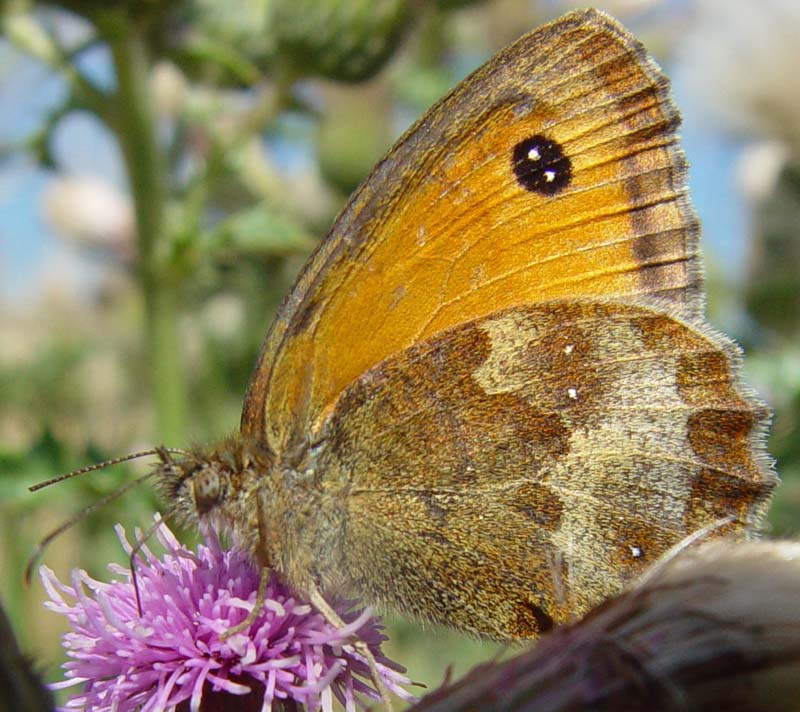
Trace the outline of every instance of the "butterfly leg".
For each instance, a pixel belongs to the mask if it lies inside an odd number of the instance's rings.
[[[220,634],[220,640],[224,640],[247,629],[254,622],[264,605],[266,594],[266,589],[269,578],[270,569],[266,567],[262,567],[255,603],[252,608],[248,613],[244,620]]]
[[[372,681],[380,696],[385,712],[393,712],[393,706],[390,696],[379,675],[375,659],[367,644],[362,640],[355,638],[352,645],[356,651],[365,658],[369,666]],[[308,592],[309,600],[330,624],[340,629],[345,627],[345,623],[331,606],[327,602],[317,588],[312,584]]]

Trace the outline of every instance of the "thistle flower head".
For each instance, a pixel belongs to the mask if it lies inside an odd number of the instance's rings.
[[[163,523],[155,533],[166,553],[158,557],[147,547],[141,548],[143,563],[136,566],[142,612],[140,616],[130,570],[111,563],[113,579],[110,583],[99,582],[80,569],[73,571],[69,584],[62,582],[45,566],[39,571],[50,600],[44,606],[67,617],[71,629],[62,637],[69,659],[64,665],[66,679],[52,688],[81,687],[67,702],[66,709],[163,711],[175,709],[196,712],[205,709],[265,710],[302,705],[311,710],[331,708],[335,697],[350,711],[380,697],[371,684],[368,663],[350,645],[355,634],[372,650],[383,685],[390,691],[408,700],[410,696],[401,686],[408,683],[399,666],[382,655],[379,644],[386,638],[368,609],[359,614],[337,609],[347,626],[338,630],[271,574],[263,607],[248,629],[224,639],[220,636],[245,619],[255,602],[260,575],[243,551],[222,548],[214,533],[206,532],[206,543],[193,550],[183,547]],[[120,526],[116,531],[127,554],[133,550]]]

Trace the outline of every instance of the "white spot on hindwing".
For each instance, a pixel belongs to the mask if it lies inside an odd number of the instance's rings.
[[[690,450],[687,431],[686,404],[681,400],[676,383],[676,354],[652,354],[635,324],[619,319],[587,320],[583,329],[597,380],[583,383],[572,365],[579,345],[572,339],[562,342],[557,352],[570,369],[572,384],[561,383],[559,393],[572,407],[558,409],[570,429],[569,454],[548,466],[548,485],[564,502],[560,528],[552,534],[553,545],[564,551],[573,546],[570,589],[575,591],[596,590],[606,596],[615,592],[619,584],[618,564],[609,557],[609,549],[620,546],[630,563],[644,560],[644,546],[619,537],[631,512],[643,512],[660,527],[680,532],[685,525],[685,511],[688,500],[686,468],[668,465],[680,454]],[[578,407],[595,387],[599,388],[597,413],[592,409],[593,403]],[[647,485],[650,476],[660,478],[652,488]],[[613,528],[599,522],[614,522]],[[545,332],[542,339],[551,337]]]

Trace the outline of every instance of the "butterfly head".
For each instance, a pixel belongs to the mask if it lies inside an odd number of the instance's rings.
[[[158,451],[161,461],[156,467],[156,476],[165,499],[184,519],[193,522],[208,520],[216,527],[236,534],[237,524],[241,518],[243,509],[255,512],[256,506],[248,506],[259,483],[263,484],[272,468],[272,458],[265,448],[237,437],[230,437],[212,448],[197,448],[177,457],[164,450]]]

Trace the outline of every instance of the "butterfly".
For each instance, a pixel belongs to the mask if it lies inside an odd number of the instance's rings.
[[[770,412],[741,381],[739,348],[705,323],[698,222],[687,195],[685,160],[677,141],[678,116],[666,79],[641,44],[608,15],[589,10],[571,13],[524,36],[465,79],[405,133],[359,187],[297,279],[268,332],[246,394],[239,433],[214,446],[163,458],[159,474],[169,501],[190,519],[209,518],[228,530],[262,567],[273,569],[311,599],[342,590],[415,617],[496,639],[529,639],[581,614],[628,583],[688,535],[709,526],[715,535],[752,536],[777,482],[762,444]]]

